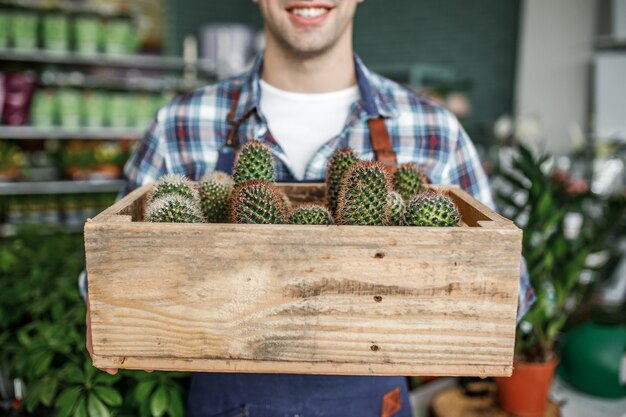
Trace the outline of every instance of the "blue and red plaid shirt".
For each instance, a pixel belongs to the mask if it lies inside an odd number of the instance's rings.
[[[304,181],[323,181],[328,160],[336,149],[346,147],[354,149],[363,159],[372,160],[375,156],[371,145],[368,123],[369,118],[383,117],[399,163],[413,162],[422,167],[433,184],[456,184],[491,208],[495,208],[488,179],[482,167],[474,146],[456,118],[448,111],[433,102],[398,84],[372,72],[355,56],[357,76],[361,98],[352,105],[349,116],[341,133],[324,144],[307,164]],[[143,185],[153,182],[166,173],[182,174],[196,181],[216,168],[218,155],[231,129],[227,120],[235,95],[240,94],[234,118],[241,123],[238,134],[239,145],[253,139],[267,143],[275,154],[277,178],[279,182],[294,181],[293,168],[285,153],[269,131],[267,122],[259,109],[262,56],[250,71],[238,77],[199,89],[177,98],[160,110],[124,169],[127,182],[119,197]],[[525,269],[522,265],[519,296],[518,319],[524,315],[535,299]]]

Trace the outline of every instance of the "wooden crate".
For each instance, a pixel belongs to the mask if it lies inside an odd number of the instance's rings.
[[[117,368],[233,372],[337,374],[508,376],[512,372],[522,231],[459,188],[435,187],[453,197],[462,214],[463,227],[450,228],[146,223],[142,221],[147,196],[154,185],[144,185],[84,225],[95,366]],[[325,190],[321,184],[287,184],[281,186],[294,201],[323,200]]]

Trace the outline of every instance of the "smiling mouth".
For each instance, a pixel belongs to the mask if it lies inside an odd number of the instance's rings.
[[[288,9],[287,11],[292,14],[300,18],[305,19],[311,19],[311,20],[319,18],[325,15],[330,12],[331,8],[329,7],[324,7],[316,6],[314,7],[293,7]]]

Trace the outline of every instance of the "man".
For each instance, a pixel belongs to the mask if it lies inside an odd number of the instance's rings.
[[[230,171],[235,147],[249,140],[259,140],[268,144],[276,156],[278,181],[322,181],[329,158],[336,149],[350,146],[365,159],[378,159],[387,164],[414,162],[423,167],[432,182],[457,184],[488,205],[494,207],[487,180],[472,144],[456,119],[446,110],[406,89],[369,71],[352,52],[353,19],[359,0],[255,0],[259,5],[265,24],[266,50],[250,72],[234,79],[201,89],[175,100],[160,110],[144,138],[126,166],[127,185],[121,196],[168,173],[180,173],[196,180],[216,169]],[[277,416],[411,416],[405,377],[324,376],[310,375],[194,374],[191,383],[187,416],[249,416],[254,417]],[[524,312],[530,301],[525,286],[521,292],[520,312]]]

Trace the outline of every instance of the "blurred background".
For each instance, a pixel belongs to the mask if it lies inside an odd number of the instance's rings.
[[[76,279],[84,264],[82,232],[84,221],[112,204],[123,183],[122,168],[158,108],[176,95],[244,72],[263,48],[262,23],[258,9],[250,0],[137,0],[0,0],[0,361],[0,415],[183,415],[187,375],[172,373],[101,375],[89,368],[84,349],[84,306],[76,291]],[[476,145],[492,181],[501,212],[525,229],[524,250],[541,308],[520,326],[518,340],[527,342],[533,328],[544,326],[555,329],[551,339],[563,358],[551,392],[551,400],[564,416],[626,416],[626,301],[625,167],[626,157],[626,0],[418,0],[366,0],[359,8],[355,23],[355,49],[368,67],[442,103],[458,116]],[[436,396],[459,381],[446,378],[427,383],[428,378],[411,378],[417,415],[462,415],[434,408]],[[600,325],[615,345],[567,347],[566,335],[582,327]],[[580,351],[594,351],[590,367],[579,369]],[[592,373],[597,383],[588,386]]]

